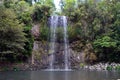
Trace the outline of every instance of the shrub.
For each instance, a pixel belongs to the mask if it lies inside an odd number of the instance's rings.
[[[33,22],[37,22],[46,23],[49,16],[50,16],[51,12],[51,7],[47,5],[36,4],[34,7],[32,14],[32,18]],[[45,25],[45,24],[44,23],[44,25]]]
[[[17,57],[22,55],[23,57],[25,49],[24,48],[26,40],[25,35],[25,33],[23,31],[23,25],[19,23],[20,22],[16,19],[16,15],[13,13],[15,12],[10,9],[2,8],[1,6],[0,11],[0,37],[1,35],[0,40],[0,59],[2,60],[6,60],[11,61],[18,60]]]
[[[116,60],[117,57],[115,55],[117,55],[117,53],[115,51],[117,47],[117,42],[115,40],[108,36],[103,36],[103,37],[99,38],[93,42],[94,48],[100,60],[104,60],[104,61],[110,61],[110,62],[117,61],[120,59]],[[114,55],[114,54],[116,54]]]
[[[49,27],[44,26],[43,25],[40,29],[39,39],[42,41],[47,41],[49,38],[50,34]]]
[[[26,40],[24,48],[25,48],[24,54],[25,60],[24,61],[30,57],[32,53],[33,47],[34,38],[33,37],[31,33],[31,28],[33,27],[29,26],[24,26],[24,33],[26,33],[25,37],[28,39]]]
[[[116,70],[120,71],[120,66],[116,66],[115,69]]]
[[[107,65],[106,70],[110,71],[114,69],[113,68],[112,66],[108,66]]]
[[[31,15],[32,9],[28,3],[22,0],[23,1],[18,1],[17,3],[12,6],[14,7],[12,7],[17,15],[17,19],[19,19],[21,23],[25,23],[23,24],[27,26],[29,25],[29,27],[32,23]]]
[[[68,26],[68,38],[70,42],[74,42],[72,41],[78,40],[79,36],[78,35],[78,30],[80,30],[71,26]]]
[[[83,67],[86,65],[84,63],[80,63],[80,67],[84,68]]]

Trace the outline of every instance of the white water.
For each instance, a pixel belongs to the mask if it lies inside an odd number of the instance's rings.
[[[50,21],[50,37],[49,52],[49,68],[47,68],[51,71],[58,70],[64,70],[68,71],[70,68],[69,57],[68,42],[67,27],[67,20],[66,16],[51,16]],[[63,39],[64,47],[64,68],[60,69],[62,68],[58,69],[60,67],[59,65],[57,69],[54,67],[56,66],[55,63],[56,62],[58,61],[55,61],[56,55],[55,57],[56,51],[56,44],[57,40],[56,42],[57,35],[56,34],[56,30],[58,26],[58,24],[62,24],[61,28],[62,26],[63,28],[63,32],[61,33],[64,33],[63,37],[64,41]],[[60,12],[61,10],[60,1],[62,0],[54,0],[54,2],[56,9],[57,12]],[[35,3],[39,1],[40,0],[32,0],[32,4],[34,5]],[[61,60],[63,59],[62,57]]]
[[[55,55],[54,55],[56,50],[55,46],[56,38],[56,29],[58,22],[58,16],[51,16],[50,23],[50,43],[49,50],[50,58],[49,56],[50,60],[49,58],[50,62],[50,68],[48,69],[54,69]]]
[[[61,62],[63,58],[64,60],[63,59],[64,63],[64,68],[61,69],[63,69],[67,71],[70,69],[69,55],[68,42],[67,27],[67,20],[66,16],[51,16],[50,21],[50,39],[49,52],[49,56],[50,54],[49,59],[49,68],[48,69],[52,70],[50,71],[56,70],[56,66],[55,63],[59,62],[55,60],[56,56],[55,55],[56,53],[57,55],[56,50],[60,50],[55,48],[57,47],[56,44],[57,42],[56,37],[57,39],[56,31],[58,27],[59,27],[63,28],[63,32],[60,33],[63,33],[63,39],[64,47],[63,45],[64,49],[64,54],[63,52],[64,58],[61,57]],[[57,70],[60,70],[60,68],[61,70],[60,65],[59,66],[57,65],[58,66]],[[60,24],[63,26],[58,26]]]
[[[64,34],[64,57],[65,63],[64,61],[65,65],[65,70],[68,70],[69,68],[69,52],[68,45],[68,41],[67,28],[68,27],[67,24],[67,20],[66,16],[63,16],[62,18],[63,22]]]

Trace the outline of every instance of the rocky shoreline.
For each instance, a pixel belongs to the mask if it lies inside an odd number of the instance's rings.
[[[116,63],[99,63],[92,65],[87,65],[83,63],[80,63],[80,65],[76,67],[72,67],[73,70],[85,69],[86,70],[95,70],[100,71],[104,70],[109,71],[120,71],[120,64]],[[6,66],[7,65],[1,66],[0,67],[0,71],[26,71],[24,70],[28,71],[32,71],[45,69],[48,67],[45,66],[43,67],[39,65],[35,64],[31,65],[32,64],[22,63],[17,63],[13,64],[9,64]]]
[[[118,71],[119,70],[120,72],[120,63],[99,63],[92,65],[84,65],[82,62],[80,65],[80,68],[84,69],[95,70],[101,71],[102,70],[109,70],[107,71],[117,70]]]
[[[32,71],[44,69],[47,67],[42,67],[42,66],[38,64],[34,64],[24,63],[12,63],[14,64],[9,64],[0,66],[0,71]]]

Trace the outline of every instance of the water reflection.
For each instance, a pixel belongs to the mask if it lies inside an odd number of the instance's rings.
[[[36,71],[38,72],[34,71],[31,73],[31,80],[72,80],[70,79],[71,75],[71,72],[69,71]]]
[[[63,79],[68,80],[69,80],[68,77],[68,72],[65,72],[65,78]]]
[[[56,80],[54,79],[55,75],[54,77],[54,72],[51,71],[49,74],[49,80]]]
[[[120,72],[108,71],[91,71],[85,70],[81,70],[79,71],[23,71],[15,72],[11,71],[7,72],[0,72],[0,80],[115,80],[120,79]]]
[[[12,71],[8,71],[6,72],[0,72],[0,80],[32,80],[30,79],[31,77],[30,78],[31,75],[29,71],[23,71],[25,72],[21,71],[17,72],[16,70],[16,72]]]

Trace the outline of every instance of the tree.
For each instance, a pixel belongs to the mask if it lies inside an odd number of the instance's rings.
[[[94,49],[98,58],[98,60],[113,62],[120,62],[120,34],[120,10],[119,12],[120,6],[120,2],[117,0],[107,0],[99,2],[95,4],[93,1],[94,0],[87,0],[90,2],[85,3],[81,3],[76,7],[72,6],[72,8],[70,7],[66,7],[66,9],[64,11],[65,15],[68,16],[69,24],[74,29],[77,34],[76,35],[80,37],[80,39],[84,40],[85,43],[89,43],[94,44],[91,46],[94,46]]]
[[[13,6],[18,0],[4,0],[4,6],[7,8],[9,8]]]
[[[36,4],[34,7],[32,15],[32,18],[33,22],[37,22],[46,23],[48,18],[49,16],[50,18],[51,11],[51,7],[47,5]]]
[[[32,9],[28,3],[24,1],[20,1],[18,2],[15,4],[14,4],[13,8],[15,12],[17,14],[17,18],[21,21],[20,22],[25,24],[26,25],[31,25],[32,23],[31,15]]]
[[[0,60],[6,60],[10,61],[19,60],[17,59],[23,58],[24,54],[23,56],[25,50],[24,48],[26,40],[25,35],[25,33],[23,31],[23,25],[19,23],[20,22],[16,19],[16,15],[13,13],[15,12],[10,9],[7,9],[3,7],[0,7],[0,37],[1,35],[0,40]],[[19,58],[18,57],[19,55]]]

